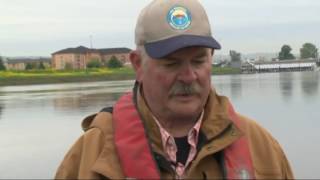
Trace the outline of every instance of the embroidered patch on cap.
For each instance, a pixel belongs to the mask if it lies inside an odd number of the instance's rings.
[[[181,6],[176,6],[169,10],[167,17],[167,20],[171,27],[177,30],[184,30],[188,28],[191,24],[192,19],[191,14],[189,10]]]

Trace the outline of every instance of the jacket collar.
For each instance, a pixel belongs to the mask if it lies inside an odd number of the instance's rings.
[[[136,96],[136,100],[135,98],[137,108],[140,115],[140,117],[141,117],[146,129],[147,136],[149,139],[151,144],[150,144],[153,150],[154,151],[159,154],[164,156],[160,130],[158,126],[153,118],[153,116],[146,103],[144,98],[143,97],[140,92],[140,88],[136,88],[138,89],[134,92]]]
[[[227,97],[222,96],[218,96],[214,90],[212,90],[209,95],[205,108],[204,119],[201,129],[205,135],[208,141],[215,138],[225,131],[226,129],[232,125],[232,122],[229,116],[228,111],[228,106],[231,105]]]

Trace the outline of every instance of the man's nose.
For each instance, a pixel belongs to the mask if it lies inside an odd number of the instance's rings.
[[[195,71],[191,64],[190,63],[186,63],[180,68],[178,76],[178,80],[179,80],[185,83],[192,83],[195,79],[196,81],[197,76]]]

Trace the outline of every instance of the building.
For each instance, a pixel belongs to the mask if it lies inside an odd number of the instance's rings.
[[[239,60],[237,61],[231,61],[230,63],[230,67],[235,68],[241,68],[241,61]]]
[[[40,57],[38,58],[7,58],[6,61],[5,65],[8,70],[25,70],[28,64],[32,66],[30,67],[37,68],[38,68],[42,62],[45,68],[50,68],[51,66],[51,58]]]
[[[94,49],[88,48],[84,46],[78,46],[80,47],[73,48],[69,48],[58,51],[52,54],[52,68],[55,69],[64,69],[68,68],[75,69],[86,69],[87,64],[91,61],[95,60],[101,62],[102,64],[106,64],[110,59],[110,58],[114,56],[115,57],[123,63],[124,65],[129,64],[129,54],[131,51],[131,49],[125,48],[116,48],[98,49]]]
[[[254,62],[246,61],[248,62],[242,64],[242,72],[245,73],[265,72],[275,72],[294,71],[312,71],[316,69],[317,67],[317,61],[314,59],[303,59],[299,60],[284,60],[280,61],[262,62]]]

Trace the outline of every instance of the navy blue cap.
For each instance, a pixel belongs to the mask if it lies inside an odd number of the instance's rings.
[[[183,48],[197,46],[210,48],[215,49],[221,49],[221,46],[213,37],[209,36],[186,35],[185,35],[179,35],[181,36],[177,36],[163,40],[158,41],[156,42],[146,43],[145,45],[145,49],[148,55],[152,58],[159,59],[159,58],[163,58],[168,55],[178,50]]]

